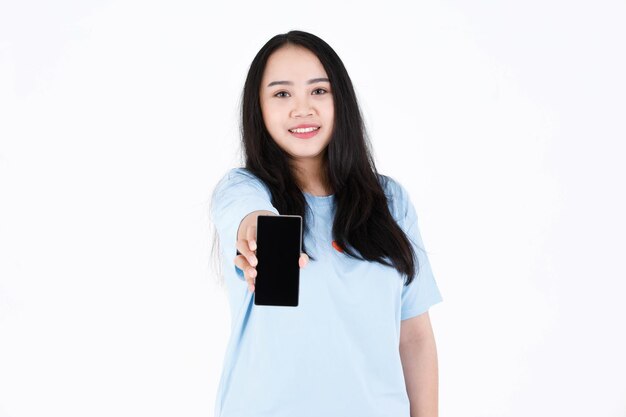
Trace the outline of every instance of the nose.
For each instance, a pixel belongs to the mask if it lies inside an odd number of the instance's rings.
[[[314,113],[313,109],[309,101],[307,96],[303,98],[297,98],[294,102],[294,106],[291,113],[292,117],[305,117],[313,115]]]

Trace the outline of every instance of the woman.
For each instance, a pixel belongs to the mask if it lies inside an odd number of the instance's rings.
[[[427,309],[442,300],[422,243],[415,210],[406,189],[392,178],[377,173],[370,151],[354,89],[342,61],[325,41],[307,32],[292,31],[272,37],[258,52],[250,67],[244,87],[242,109],[242,133],[246,168],[232,168],[217,184],[211,203],[211,218],[217,229],[224,262],[228,265],[225,276],[231,309],[232,331],[216,401],[215,416],[364,417],[433,417],[438,415],[438,377],[436,347]],[[256,217],[260,215],[295,214],[303,217],[304,232],[298,307],[254,306]]]

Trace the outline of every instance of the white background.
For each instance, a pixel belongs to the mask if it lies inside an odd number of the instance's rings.
[[[626,6],[622,1],[418,2],[312,2],[106,1],[12,1],[0,2],[0,416],[211,416],[230,325],[226,295],[212,267],[209,201],[214,185],[230,167],[239,166],[238,106],[246,70],[259,48],[273,35],[297,28],[321,36],[338,52],[352,77],[370,134],[379,171],[398,179],[409,191],[418,213],[422,233],[444,301],[430,310],[439,353],[441,417],[626,416],[626,319],[625,214]]]

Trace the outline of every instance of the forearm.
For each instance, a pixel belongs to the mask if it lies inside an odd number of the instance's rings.
[[[410,402],[410,413],[411,417],[438,417],[438,362],[436,346],[434,336],[432,332],[417,340],[413,340],[400,345],[400,352],[407,391]]]

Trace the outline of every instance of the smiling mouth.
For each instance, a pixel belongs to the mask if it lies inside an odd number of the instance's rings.
[[[309,127],[305,128],[301,128],[291,129],[287,129],[292,133],[309,133],[320,129],[320,127]]]

